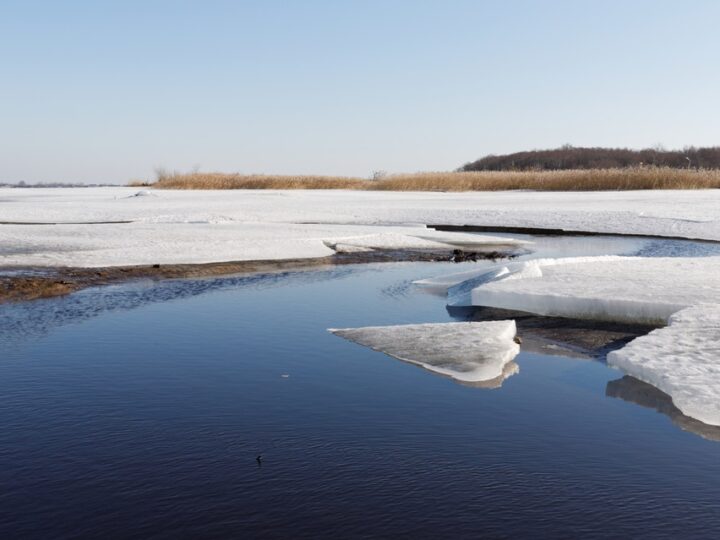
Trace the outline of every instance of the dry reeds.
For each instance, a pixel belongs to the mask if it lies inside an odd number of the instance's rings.
[[[437,172],[389,175],[376,180],[346,177],[250,175],[219,173],[175,173],[159,175],[153,187],[165,189],[338,189],[404,191],[491,191],[514,190],[563,191],[596,191],[686,189],[703,189],[720,188],[720,170],[679,169],[663,167],[635,167],[629,168],[540,171],[513,171]]]
[[[246,175],[226,173],[207,173],[194,172],[185,174],[175,173],[158,175],[158,180],[153,186],[157,188],[168,189],[316,189],[363,189],[367,181],[357,178],[325,176],[265,175]]]

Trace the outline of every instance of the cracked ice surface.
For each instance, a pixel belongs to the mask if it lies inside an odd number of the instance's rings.
[[[519,352],[519,346],[513,339],[516,333],[515,321],[481,322],[437,323],[339,329],[328,329],[332,333],[359,344],[363,345],[401,360],[421,366],[436,373],[451,377],[459,381],[472,383],[492,380],[511,375],[517,371],[505,369]]]

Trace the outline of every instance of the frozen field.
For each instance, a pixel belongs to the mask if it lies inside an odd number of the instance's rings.
[[[557,228],[582,231],[669,236],[720,240],[720,191],[670,191],[559,193],[535,192],[430,193],[341,191],[162,191],[121,188],[0,189],[0,229],[0,266],[102,266],[144,264],[199,263],[224,261],[320,257],[334,253],[332,245],[365,247],[373,242],[382,247],[431,246],[444,239],[436,233],[428,240],[425,225],[442,224]],[[20,225],[7,223],[53,223],[57,225]]]

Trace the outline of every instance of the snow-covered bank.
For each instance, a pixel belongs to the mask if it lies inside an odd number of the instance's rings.
[[[611,352],[607,358],[608,363],[635,377],[656,387],[672,397],[674,405],[684,414],[711,425],[720,425],[720,305],[699,305],[678,312],[671,317],[668,326],[636,339],[620,350]]]
[[[492,322],[473,322],[426,324],[340,329],[329,329],[329,331],[344,338],[394,357],[423,367],[436,373],[448,376],[459,381],[474,383],[503,379],[517,372],[517,368],[510,370],[505,369],[519,352],[519,345],[513,341],[517,330],[514,321],[494,321]]]
[[[558,228],[611,233],[661,235],[720,240],[720,191],[575,192],[571,193],[531,192],[432,193],[341,191],[179,191],[151,190],[149,196],[137,196],[137,188],[0,189],[0,222],[54,223],[58,225],[0,225],[0,265],[97,266],[215,262],[237,260],[319,257],[333,253],[327,242],[341,244],[344,237],[398,234],[417,246],[418,239],[435,242],[437,238],[427,239],[419,224],[485,225]],[[122,221],[131,223],[96,224]]]

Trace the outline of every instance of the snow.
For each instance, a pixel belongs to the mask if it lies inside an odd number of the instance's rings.
[[[360,237],[376,238],[372,243],[386,250],[440,244],[461,245],[464,240],[441,236],[416,224],[436,224],[562,228],[572,230],[676,236],[720,240],[720,190],[684,191],[600,192],[557,193],[553,192],[496,192],[448,193],[409,192],[232,190],[228,191],[138,190],[134,188],[116,187],[110,188],[0,189],[0,224],[0,250],[0,266],[98,266],[214,262],[236,260],[320,257],[333,253],[327,242],[354,246]],[[61,223],[57,225],[14,225],[10,222]],[[131,223],[88,224],[123,221]],[[343,237],[354,238],[344,243]]]
[[[476,383],[504,378],[517,372],[517,366],[507,366],[519,352],[519,347],[513,340],[516,332],[515,321],[493,321],[489,322],[438,323],[340,329],[328,329],[334,334],[401,360],[421,366],[428,370],[463,382]]]
[[[372,248],[391,249],[440,249],[451,251],[456,245],[442,243],[443,235],[436,235],[437,241],[429,241],[412,235],[421,229],[383,226],[311,225],[210,220],[207,214],[202,220],[196,215],[186,223],[176,216],[161,215],[155,222],[142,221],[128,224],[68,225],[0,225],[0,266],[70,266],[93,267],[148,264],[207,263],[223,261],[291,259],[325,257],[335,253],[333,246],[340,244],[338,251],[359,251]],[[488,242],[487,249],[522,245],[521,241],[485,236],[476,247]],[[455,233],[446,233],[452,238]]]
[[[669,325],[636,339],[622,349],[609,353],[607,360],[609,364],[636,378],[652,385],[671,396],[674,404],[682,413],[710,425],[720,426],[720,305],[698,305],[680,311],[670,317]]]

